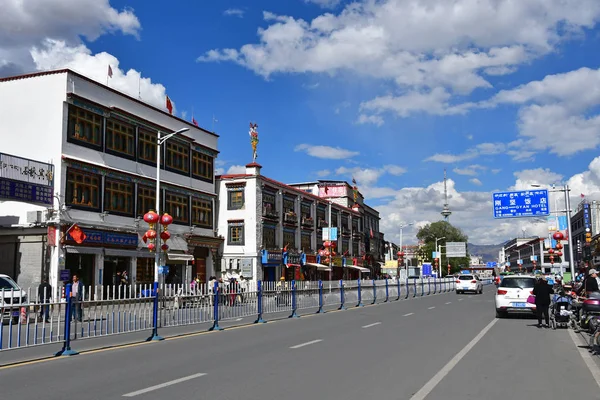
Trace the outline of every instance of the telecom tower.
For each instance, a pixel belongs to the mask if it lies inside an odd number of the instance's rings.
[[[447,182],[446,169],[444,169],[444,203],[443,208],[441,212],[442,217],[443,216],[444,220],[448,222],[449,218],[449,217],[452,213],[450,210],[448,202],[447,186]]]

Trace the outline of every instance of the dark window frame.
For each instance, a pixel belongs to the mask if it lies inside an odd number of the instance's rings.
[[[102,175],[92,173],[69,167],[67,167],[66,178],[65,204],[73,208],[90,211],[100,211],[102,206]],[[94,185],[83,182],[70,182],[71,174],[77,174],[83,177],[88,177],[93,179],[97,179],[97,184],[95,187],[97,199],[97,205],[83,205],[79,202],[73,202],[73,196],[77,195],[73,191],[78,188],[69,186],[79,184],[90,188],[94,188]],[[92,197],[90,192],[90,199]]]
[[[227,209],[230,210],[241,210],[245,209],[245,189],[243,188],[236,188],[234,189],[229,189],[227,192]],[[232,194],[238,194],[241,193],[241,205],[238,207],[234,207],[234,204],[232,200]]]
[[[109,154],[134,161],[136,160],[137,152],[137,143],[136,126],[130,123],[118,120],[119,119],[107,119],[105,123],[105,153]],[[124,136],[128,136],[128,133],[114,127],[116,126],[131,128],[131,144],[132,148],[131,153],[124,152],[113,148],[109,148],[109,134],[112,133],[113,137],[112,143],[114,148],[116,137]],[[109,124],[112,124],[112,128],[109,128]]]
[[[103,210],[115,215],[130,217],[134,216],[136,208],[135,193],[135,185],[131,182],[126,181],[112,178],[105,178],[103,190],[104,190],[103,206]],[[127,193],[118,189],[113,188],[109,189],[109,184],[125,185],[130,188],[129,194],[130,198],[131,211],[127,212],[107,208],[107,203],[109,207],[113,200],[109,197],[115,192],[120,192],[127,195]]]
[[[192,196],[191,207],[192,213],[191,224],[200,228],[209,229],[213,229],[213,215],[214,211],[213,202],[212,200],[208,200]],[[203,224],[200,219],[196,219],[196,210],[200,214],[203,210],[205,213],[208,209],[208,224]],[[202,204],[209,204],[208,208],[201,207]]]
[[[189,143],[184,142],[171,139],[166,141],[161,147],[165,148],[164,149],[164,163],[161,164],[165,170],[181,175],[186,176],[191,176],[191,156],[190,151],[191,151]],[[186,166],[187,170],[180,169],[177,167],[172,165],[174,161],[174,156],[169,152],[173,152],[183,158],[182,165]],[[181,149],[187,150],[187,154],[176,152]],[[177,146],[177,149],[174,148]]]
[[[164,212],[169,214],[173,219],[173,223],[179,225],[185,225],[189,226],[190,222],[190,200],[189,196],[166,190],[164,194],[164,205],[162,208]],[[180,213],[185,216],[185,220],[180,219],[183,217],[176,215],[171,208],[178,205],[184,207],[184,210]],[[174,198],[186,199],[186,202],[178,202],[173,199]]]
[[[245,245],[245,225],[242,221],[238,223],[228,223],[228,225],[227,244],[233,246],[241,246]],[[238,230],[242,231],[238,233],[239,241],[235,242],[232,241],[232,235],[234,230]]]
[[[192,164],[191,173],[193,178],[196,179],[211,183],[214,181],[214,163],[215,157],[206,154],[192,149],[190,159],[191,157],[191,166]],[[197,172],[201,170],[201,164],[206,164],[207,175],[202,175]]]
[[[67,142],[75,144],[102,152],[104,147],[104,116],[98,114],[72,104],[69,104],[67,114]],[[73,126],[73,117],[77,120],[80,118],[84,121],[86,121],[92,124],[92,129],[95,125],[99,125],[99,139],[97,143],[86,140],[75,136],[76,132],[75,124]],[[91,120],[87,119],[80,116],[79,112],[87,113],[94,118]],[[99,124],[96,123],[95,119],[99,119]],[[75,111],[74,115],[71,113]]]

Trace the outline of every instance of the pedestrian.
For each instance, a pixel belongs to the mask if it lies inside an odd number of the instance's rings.
[[[41,283],[38,288],[38,301],[40,305],[40,319],[49,324],[49,311],[52,292],[52,286],[48,283],[48,279],[44,277]]]
[[[116,272],[113,278],[113,287],[112,296],[110,296],[114,299],[116,299],[120,296],[118,294],[119,288],[121,284],[121,271],[116,271]]]
[[[582,294],[589,298],[600,299],[600,291],[597,278],[599,277],[596,269],[590,269],[588,275],[585,279],[582,286],[579,290],[578,294]]]
[[[538,323],[538,328],[542,328],[542,317],[545,321],[545,328],[549,327],[549,317],[550,295],[554,293],[553,289],[547,282],[543,276],[539,276],[534,286],[532,294],[535,296],[535,303],[537,311]]]
[[[84,290],[82,282],[79,280],[78,276],[74,274],[73,277],[73,281],[71,289],[72,308],[71,313],[71,318],[76,319],[80,322],[82,322],[82,310],[83,290]]]

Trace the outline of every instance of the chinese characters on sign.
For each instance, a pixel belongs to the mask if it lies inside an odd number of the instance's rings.
[[[43,205],[53,205],[53,188],[54,168],[52,164],[44,163],[23,158],[0,153],[0,199],[25,202]]]
[[[120,246],[135,247],[138,245],[138,236],[135,234],[119,233],[115,233],[86,229],[82,229],[86,236],[83,244],[95,244],[102,245],[100,244]],[[72,241],[73,239],[69,233],[67,239]]]
[[[543,188],[538,190],[533,190],[509,192],[501,192],[493,193],[493,198],[494,218],[506,218],[536,216],[544,216],[549,215],[548,195],[548,191]]]

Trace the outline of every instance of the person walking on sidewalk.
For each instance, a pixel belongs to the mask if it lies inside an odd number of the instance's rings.
[[[550,295],[554,293],[553,289],[542,276],[538,278],[534,286],[532,294],[535,296],[535,303],[537,311],[538,321],[538,328],[542,328],[542,316],[545,321],[545,327],[548,328],[549,326],[549,317]]]
[[[48,279],[44,277],[41,283],[38,288],[38,301],[40,305],[40,319],[49,324],[49,313],[50,303],[52,292],[52,286],[48,283]]]
[[[77,275],[73,275],[73,281],[71,290],[72,306],[71,319],[77,319],[77,321],[82,322],[82,311],[83,289],[83,285],[79,279]]]

